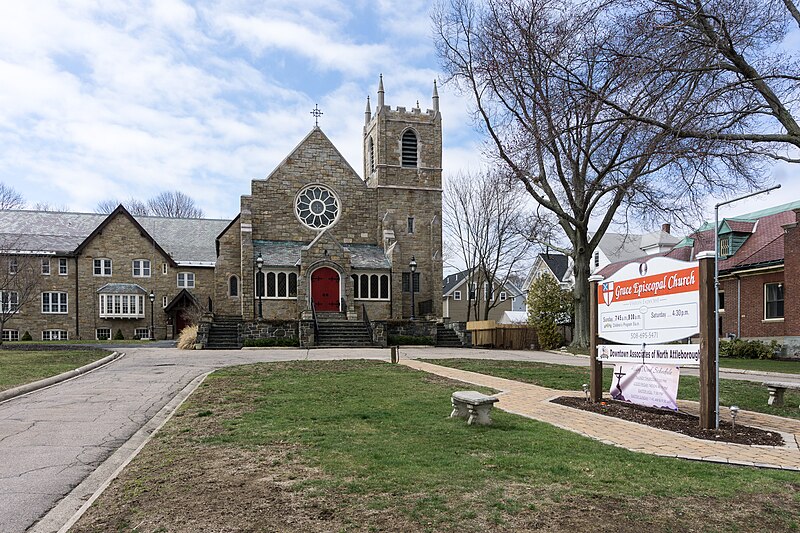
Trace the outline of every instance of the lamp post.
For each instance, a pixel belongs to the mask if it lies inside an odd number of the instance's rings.
[[[151,340],[155,340],[154,337],[154,307],[155,295],[152,288],[149,294],[149,298],[151,305],[151,317],[150,332],[149,336]]]
[[[260,251],[256,260],[256,264],[258,272],[256,281],[256,291],[258,299],[258,318],[263,319],[262,298],[263,294],[259,294],[258,281],[261,277],[262,273],[262,269],[264,261]],[[262,283],[262,293],[263,291],[263,281]]]
[[[719,266],[720,249],[719,236],[719,207],[725,205],[741,200],[772,191],[781,188],[780,183],[776,186],[758,191],[722,202],[715,204],[715,215],[714,238],[715,241],[714,268],[715,311],[714,315],[715,323],[715,381],[716,385],[715,402],[715,429],[719,429],[720,416],[719,395],[719,338],[720,334],[719,327]]]
[[[410,319],[413,320],[415,319],[415,307],[414,282],[415,272],[417,267],[417,263],[413,255],[410,261],[409,266],[411,272],[410,279],[411,301],[411,314]]]

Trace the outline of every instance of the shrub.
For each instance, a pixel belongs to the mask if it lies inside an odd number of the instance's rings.
[[[186,327],[180,332],[177,343],[177,348],[184,350],[194,349],[194,346],[196,342],[198,330],[198,325],[192,325]]]
[[[770,359],[774,358],[776,351],[780,350],[780,345],[773,339],[769,344],[756,340],[734,339],[729,341],[720,341],[720,357],[724,357],[748,359]]]
[[[114,335],[113,340],[124,340],[124,336],[120,329],[118,329],[116,333]]]
[[[405,345],[428,345],[432,346],[435,345],[435,341],[432,337],[426,336],[395,335],[388,335],[388,343],[390,346]]]
[[[299,339],[295,337],[278,337],[274,338],[270,337],[268,338],[244,339],[244,347],[295,347],[299,346]]]
[[[557,324],[550,320],[543,320],[536,325],[536,330],[539,348],[543,350],[551,350],[560,347],[563,343],[563,338]]]
[[[20,340],[23,341],[32,341],[32,338],[29,332],[27,331],[26,330]]]

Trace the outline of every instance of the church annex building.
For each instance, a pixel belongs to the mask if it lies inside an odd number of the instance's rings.
[[[240,212],[233,220],[179,219],[130,215],[121,205],[110,215],[29,211],[0,211],[0,236],[6,268],[12,273],[24,262],[34,262],[39,280],[37,294],[4,325],[3,340],[19,340],[27,331],[34,340],[105,339],[120,331],[125,338],[173,338],[190,321],[201,321],[201,334],[213,337],[214,330],[235,327],[239,337],[296,336],[302,345],[316,345],[324,335],[319,324],[336,323],[342,330],[365,328],[370,341],[385,344],[385,322],[412,317],[441,318],[442,256],[441,252],[442,132],[438,96],[435,83],[431,110],[385,106],[382,78],[373,115],[368,98],[363,133],[363,180],[319,128],[315,127],[265,179],[252,180],[250,194],[241,197]],[[17,304],[11,284],[2,293],[2,304],[8,308]]]

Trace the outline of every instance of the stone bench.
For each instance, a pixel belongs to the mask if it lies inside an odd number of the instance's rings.
[[[486,395],[476,391],[457,391],[452,394],[451,401],[453,409],[451,413],[450,417],[457,417],[466,418],[469,425],[475,424],[486,425],[491,424],[490,412],[493,406],[498,400],[498,398]]]
[[[768,388],[769,394],[768,405],[772,406],[781,407],[784,405],[784,394],[787,389],[800,390],[800,383],[784,382],[764,382],[763,384]]]

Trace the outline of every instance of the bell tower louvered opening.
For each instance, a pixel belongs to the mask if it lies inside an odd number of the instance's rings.
[[[401,166],[415,168],[418,166],[417,155],[417,136],[413,130],[406,130],[402,136],[402,145]]]

